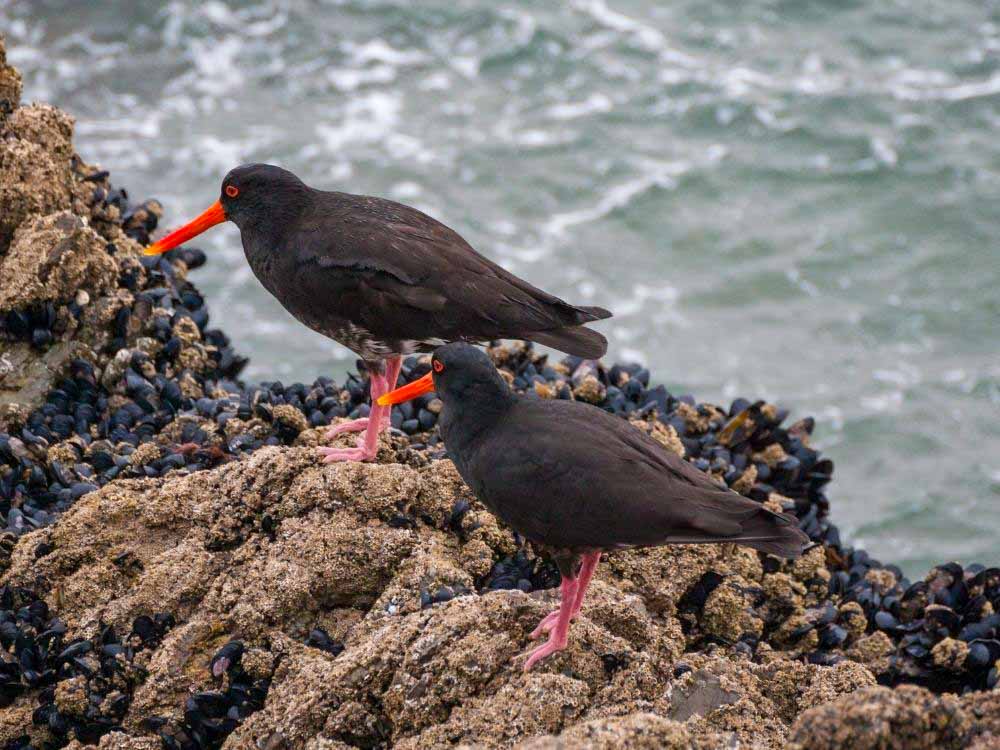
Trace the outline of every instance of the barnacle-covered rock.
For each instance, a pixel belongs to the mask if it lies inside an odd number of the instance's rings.
[[[74,299],[81,289],[96,297],[109,290],[117,279],[118,265],[105,249],[105,242],[79,217],[68,211],[43,216],[25,223],[18,228],[9,250],[0,263],[0,313],[46,302],[64,303]]]
[[[71,166],[72,148],[71,141],[73,121],[67,114],[46,105],[35,105],[17,108],[9,107],[12,97],[19,96],[20,80],[3,61],[3,54],[0,50],[0,113],[11,112],[0,116],[0,207],[0,257],[6,252],[16,228],[28,218],[71,208],[74,196],[74,184]]]
[[[952,638],[945,638],[934,645],[931,651],[931,657],[935,665],[943,669],[954,671],[961,671],[969,652],[968,644],[963,641]]]
[[[759,636],[763,629],[763,623],[755,614],[753,605],[756,594],[754,588],[745,580],[738,576],[728,578],[710,594],[704,606],[702,622],[702,626],[706,633],[728,642],[735,642],[745,634]]]
[[[936,696],[922,688],[906,685],[893,690],[883,687],[868,687],[830,703],[808,710],[797,719],[790,732],[789,747],[793,750],[823,750],[849,747],[861,750],[932,750],[963,747],[973,727],[973,720],[956,697],[950,695]]]
[[[22,81],[20,73],[17,69],[7,63],[5,40],[2,34],[0,34],[0,121],[19,107],[22,90]]]
[[[848,658],[865,666],[877,675],[884,672],[889,668],[889,657],[895,650],[895,646],[889,636],[881,631],[876,631],[857,640],[845,654]]]
[[[27,218],[34,215],[44,215],[69,208],[72,196],[72,189],[69,163],[58,160],[41,145],[7,136],[0,132],[0,204],[4,209],[0,214],[0,255],[6,253],[16,228]]]
[[[727,746],[728,734],[713,732],[707,733],[691,731],[685,723],[671,720],[650,712],[637,712],[621,717],[594,719],[574,724],[558,736],[546,736],[527,741],[517,746],[518,750],[615,750],[619,748],[633,748],[640,750],[708,750]]]
[[[43,147],[57,160],[65,160],[68,164],[73,155],[73,147],[72,140],[74,123],[73,118],[60,109],[44,103],[33,103],[14,110],[4,124],[4,131],[6,136]]]

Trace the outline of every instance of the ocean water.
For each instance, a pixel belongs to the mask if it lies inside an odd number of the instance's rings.
[[[835,518],[849,540],[915,574],[944,559],[1000,565],[1000,68],[1000,4],[995,0],[752,0],[740,3],[638,0],[572,0],[561,2],[350,0],[184,0],[128,2],[0,1],[0,31],[7,36],[9,58],[25,74],[25,98],[52,102],[76,115],[78,150],[86,160],[103,164],[134,198],[158,197],[167,205],[167,226],[181,224],[216,198],[223,173],[240,162],[269,161],[289,167],[312,185],[386,196],[418,206],[457,229],[478,249],[544,288],[576,302],[607,306],[616,317],[598,326],[612,340],[610,359],[644,361],[673,390],[724,403],[738,395],[767,398],[818,419],[817,441],[838,466],[830,492]],[[251,358],[248,379],[310,380],[321,373],[342,375],[355,356],[295,323],[253,279],[231,224],[198,240],[212,261],[194,277],[208,297],[213,318]]]

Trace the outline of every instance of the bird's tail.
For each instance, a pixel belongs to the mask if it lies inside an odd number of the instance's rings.
[[[678,544],[733,543],[748,546],[765,553],[785,558],[797,558],[801,556],[805,547],[810,543],[809,537],[799,528],[797,519],[789,514],[773,512],[759,505],[757,511],[738,519],[738,531],[734,528],[732,533],[720,533],[716,531],[705,531],[693,530],[672,534],[662,541],[667,543]]]
[[[612,313],[606,309],[594,306],[575,306],[575,309],[580,313],[578,322],[583,323],[606,319],[612,317]]]
[[[799,528],[797,519],[792,515],[774,512],[761,506],[758,512],[740,521],[741,528],[739,534],[728,540],[751,547],[765,553],[785,558],[797,558],[801,556],[804,548],[810,541],[808,536]]]
[[[565,353],[587,359],[598,359],[606,353],[608,345],[607,339],[600,333],[582,326],[572,326],[564,328],[532,333],[527,338],[537,343],[554,348]]]
[[[740,543],[765,553],[785,558],[797,558],[801,556],[804,548],[810,541],[807,535],[799,528],[795,519],[791,519],[791,525],[778,525],[772,522],[764,522],[760,525],[767,524],[768,528],[762,529],[759,537],[755,531],[750,531],[743,540],[735,540]]]

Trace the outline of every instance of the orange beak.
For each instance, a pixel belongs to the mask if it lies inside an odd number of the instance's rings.
[[[430,372],[419,379],[385,394],[378,398],[377,403],[380,406],[389,406],[405,402],[424,394],[434,391],[435,387],[433,379],[433,374]]]
[[[227,220],[220,201],[216,201],[206,210],[193,220],[143,250],[145,255],[156,255],[161,254],[182,244],[212,227]]]

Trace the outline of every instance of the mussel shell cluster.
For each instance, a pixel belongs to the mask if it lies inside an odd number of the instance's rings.
[[[174,623],[173,616],[167,613],[136,617],[129,633],[118,633],[113,626],[102,626],[92,639],[67,638],[67,625],[50,611],[44,599],[28,589],[2,586],[0,590],[0,647],[12,658],[0,661],[0,706],[8,706],[28,692],[34,692],[36,706],[31,715],[32,725],[46,728],[61,746],[74,737],[84,743],[95,743],[107,732],[118,729],[130,705],[134,688],[144,680],[145,672],[135,663],[138,652],[155,650]],[[57,701],[57,686],[72,681],[80,698],[70,709]],[[5,746],[13,750],[30,747],[26,733]]]

